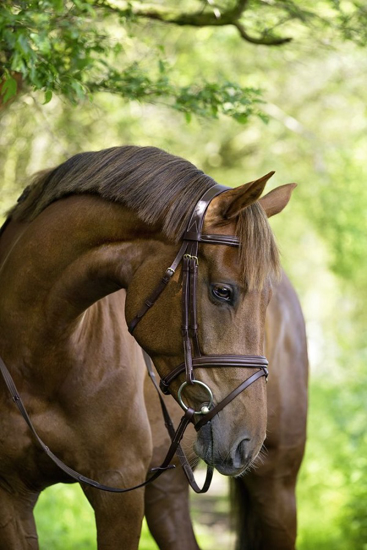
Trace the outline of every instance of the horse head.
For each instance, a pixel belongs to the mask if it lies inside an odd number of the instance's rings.
[[[169,266],[178,249],[163,240],[155,248],[154,256],[147,257],[136,271],[127,292],[126,315],[135,337],[152,358],[166,388],[184,408],[195,410],[194,421],[198,434],[194,447],[196,454],[224,475],[240,475],[251,465],[260,451],[266,435],[267,403],[266,398],[266,361],[263,355],[265,314],[271,295],[271,283],[279,268],[277,249],[267,218],[281,211],[287,204],[295,184],[281,186],[260,199],[261,194],[271,174],[236,189],[222,190],[203,206],[197,204],[196,211],[202,210],[201,214],[204,225],[196,248],[189,242],[187,249],[182,244],[172,268],[168,268],[169,281],[157,285],[157,274],[162,272],[162,266]],[[134,317],[142,302],[141,288],[150,289],[150,295],[139,315]],[[204,416],[212,410],[216,413],[207,421]],[[183,240],[193,238],[189,230],[183,236]],[[183,256],[182,269],[176,265]]]

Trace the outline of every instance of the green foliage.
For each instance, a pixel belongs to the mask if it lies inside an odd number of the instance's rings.
[[[335,418],[340,406],[338,396],[340,388],[337,384],[324,381],[311,383],[310,392],[309,433],[305,459],[298,482],[297,495],[299,506],[299,514],[300,534],[297,548],[301,550],[312,550],[316,548],[323,550],[333,549],[338,550],[357,550],[354,544],[346,535],[343,527],[343,523],[349,491],[349,466],[346,460],[348,453],[348,435],[346,431],[341,431]]]
[[[337,376],[315,380],[311,383],[310,396],[309,436],[305,458],[298,486],[298,500],[300,504],[300,524],[303,525],[299,543],[300,550],[327,549],[332,548],[338,550],[365,550],[367,546],[367,529],[366,510],[367,488],[366,480],[367,468],[367,440],[365,428],[366,413],[365,400],[365,390],[367,379],[364,367],[366,358],[362,355],[358,358],[354,357],[353,372],[359,375],[348,385]],[[340,358],[341,364],[348,370],[350,354],[346,349]]]
[[[115,10],[104,3],[76,0],[61,2],[57,0],[33,0],[29,2],[5,2],[0,7],[0,31],[2,90],[4,104],[17,94],[17,83],[13,75],[19,75],[27,88],[44,91],[44,104],[50,102],[55,93],[76,104],[98,92],[107,92],[120,95],[128,100],[152,102],[161,101],[186,114],[187,118],[194,114],[214,118],[223,113],[244,124],[252,114],[263,116],[258,109],[260,91],[224,81],[207,82],[203,79],[199,83],[181,87],[172,81],[169,64],[164,57],[164,49],[154,45],[148,55],[145,48],[141,56],[134,60],[131,29],[134,18],[130,10]]]
[[[306,1],[265,2],[261,0],[225,2],[219,7],[207,2],[193,2],[193,11],[181,11],[169,3],[147,5],[143,2],[127,2],[120,4],[103,0],[69,0],[65,2],[58,0],[4,0],[0,6],[0,78],[2,102],[6,103],[17,94],[20,86],[24,90],[43,90],[45,105],[56,94],[76,104],[98,92],[105,91],[120,95],[128,100],[152,102],[164,102],[177,110],[184,112],[188,121],[192,113],[207,117],[217,117],[218,113],[223,113],[244,124],[253,114],[265,117],[258,109],[259,90],[217,78],[210,82],[204,77],[197,83],[182,87],[172,79],[170,67],[161,48],[153,41],[148,43],[143,33],[146,20],[155,20],[169,25],[202,27],[209,26],[231,26],[236,28],[240,36],[237,40],[239,49],[241,38],[247,42],[271,46],[284,44],[295,38],[310,37],[311,31],[320,41],[351,40],[362,45],[366,44],[366,9],[356,2],[346,0],[342,3],[324,0],[313,3],[312,9]],[[160,27],[151,27],[154,34]],[[281,36],[283,31],[291,36]]]
[[[4,80],[8,81],[12,73],[21,73],[26,82],[35,90],[57,91],[73,101],[84,96],[86,91],[85,84],[96,64],[101,63],[97,54],[106,55],[111,47],[111,40],[98,26],[96,20],[97,15],[90,2],[63,2],[48,0],[33,0],[29,2],[4,2],[0,8],[0,39]]]
[[[7,79],[5,80],[1,91],[3,95],[3,101],[6,102],[14,96],[16,95],[17,91],[17,83],[15,79],[9,75]]]
[[[351,541],[352,549],[367,550],[367,517],[366,513],[367,491],[367,484],[366,480],[367,470],[366,457],[358,457],[356,461],[357,468],[351,477],[352,487],[351,494],[347,502],[346,514],[343,520],[344,532],[347,539]],[[364,438],[364,448],[367,448],[367,442]]]
[[[200,89],[192,87],[188,87],[182,88],[176,99],[175,108],[180,111],[184,111],[188,115],[187,120],[190,121],[190,114],[194,113],[203,117],[212,117],[217,118],[219,113],[227,115],[233,118],[238,122],[243,123],[247,123],[251,115],[256,114],[265,121],[267,121],[266,115],[260,111],[256,110],[256,104],[262,103],[259,90],[252,88],[243,89],[237,84],[227,82],[221,87],[212,83],[206,85]]]

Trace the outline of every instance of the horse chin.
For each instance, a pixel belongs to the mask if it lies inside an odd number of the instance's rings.
[[[231,467],[226,464],[217,464],[215,467],[218,472],[222,475],[230,477],[240,477],[246,473],[251,467],[252,461],[245,467],[246,468],[239,469]]]

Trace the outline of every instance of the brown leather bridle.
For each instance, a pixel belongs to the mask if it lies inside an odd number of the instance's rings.
[[[86,477],[72,469],[55,456],[40,438],[31,421],[7,367],[0,356],[0,370],[12,398],[39,444],[58,467],[77,481],[108,492],[123,493],[142,487],[158,478],[165,470],[175,467],[170,464],[175,454],[178,456],[189,483],[195,492],[202,493],[208,491],[213,473],[213,467],[209,465],[205,482],[201,490],[196,483],[191,468],[180,445],[184,433],[189,423],[193,423],[197,432],[239,394],[261,377],[268,377],[268,361],[264,356],[252,355],[202,355],[199,346],[196,302],[198,270],[198,252],[200,243],[225,245],[238,247],[240,243],[238,237],[218,234],[202,234],[204,219],[207,208],[213,198],[229,189],[216,184],[204,193],[195,206],[182,240],[180,250],[158,285],[128,326],[129,332],[132,333],[137,325],[163,292],[180,263],[182,262],[182,332],[184,361],[169,374],[161,379],[160,386],[163,393],[168,394],[170,385],[180,374],[185,373],[185,379],[178,391],[178,401],[185,412],[176,431],[175,430],[156,382],[150,359],[144,351],[144,358],[148,369],[148,373],[158,393],[167,430],[171,439],[171,445],[161,466],[151,469],[152,475],[144,482],[136,486],[123,489],[107,486]],[[199,368],[217,368],[220,367],[229,367],[257,369],[255,373],[244,381],[217,405],[211,390],[205,383],[195,378],[194,369]],[[196,411],[183,403],[182,394],[185,387],[199,385],[207,391],[209,400],[202,405],[200,410]],[[202,418],[195,422],[196,417]]]
[[[226,187],[216,184],[205,192],[197,203],[192,213],[186,230],[182,238],[182,244],[172,264],[166,271],[162,279],[146,301],[138,313],[127,326],[131,334],[143,317],[155,303],[168,284],[180,263],[182,263],[182,332],[184,361],[170,373],[161,379],[160,388],[165,395],[170,393],[170,385],[180,374],[185,373],[185,380],[179,388],[177,397],[180,405],[185,412],[180,424],[185,429],[190,422],[194,423],[197,432],[238,395],[261,377],[268,377],[268,361],[264,356],[252,355],[202,355],[199,343],[197,317],[197,301],[198,259],[199,243],[225,245],[238,247],[240,243],[238,237],[218,234],[203,234],[204,217],[210,202],[218,195],[228,190]],[[256,368],[256,372],[244,381],[220,402],[215,405],[213,393],[207,384],[195,378],[194,368],[217,368],[219,367]],[[209,401],[203,404],[198,412],[183,403],[182,392],[186,386],[193,386],[197,384],[204,388],[208,392]],[[177,453],[189,482],[195,492],[206,492],[210,485],[213,469],[209,466],[203,488],[199,489],[194,479],[192,471],[180,446],[178,446]],[[162,410],[165,416],[163,399],[161,399]],[[201,416],[200,420],[194,422],[197,416]],[[173,433],[170,438],[173,442]],[[146,357],[149,372],[149,365]]]
[[[179,375],[185,372],[185,380],[181,385],[178,391],[178,402],[186,412],[189,408],[184,403],[182,397],[183,389],[187,386],[199,385],[207,391],[209,399],[209,403],[202,406],[200,411],[194,411],[194,415],[203,417],[194,425],[197,431],[206,424],[241,392],[262,376],[268,377],[268,361],[264,356],[252,355],[215,355],[203,356],[200,350],[197,319],[197,308],[198,252],[200,243],[225,245],[238,247],[240,243],[238,237],[218,234],[202,234],[205,214],[210,203],[216,196],[228,190],[226,187],[216,184],[205,192],[196,205],[191,216],[186,230],[182,238],[182,244],[178,253],[171,266],[167,269],[163,278],[146,301],[141,309],[128,325],[129,332],[132,333],[140,321],[157,300],[182,261],[182,330],[184,361],[168,375],[162,378],[159,386],[165,395],[170,393],[169,386]],[[203,382],[195,378],[194,368],[216,368],[218,367],[257,368],[256,372],[235,389],[222,401],[214,406],[214,397],[209,387]]]

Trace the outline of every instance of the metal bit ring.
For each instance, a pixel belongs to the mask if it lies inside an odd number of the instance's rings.
[[[200,411],[195,411],[194,414],[197,415],[204,415],[208,413],[212,405],[214,400],[212,391],[211,390],[206,384],[198,380],[194,380],[193,379],[192,384],[197,384],[205,388],[205,389],[208,393],[209,397],[209,403],[208,405],[204,405],[202,406]],[[178,391],[178,401],[180,405],[185,411],[189,408],[183,401],[181,395],[183,390],[186,385],[189,385],[187,381],[183,382]]]

